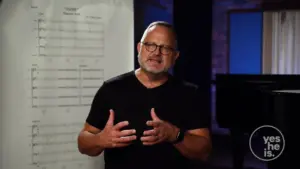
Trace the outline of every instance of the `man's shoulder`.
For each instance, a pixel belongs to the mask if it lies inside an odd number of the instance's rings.
[[[196,90],[198,87],[199,86],[194,83],[186,81],[182,81],[182,86],[187,89],[192,90]]]
[[[194,83],[178,78],[174,77],[172,79],[175,85],[176,86],[181,89],[185,91],[194,91],[198,89],[198,85],[197,85]]]
[[[134,76],[134,71],[128,71],[130,72],[126,72],[110,78],[104,81],[105,85],[108,86],[106,85],[110,86],[119,85],[124,85],[124,83],[126,83],[132,80]]]

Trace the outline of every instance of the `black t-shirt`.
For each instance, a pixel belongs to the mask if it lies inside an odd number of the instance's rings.
[[[108,149],[104,150],[105,168],[110,169],[165,169],[169,168],[176,169],[182,168],[187,169],[187,164],[188,160],[182,156],[180,152],[170,143],[165,143],[149,146],[142,145],[140,138],[144,130],[151,129],[146,125],[146,121],[151,120],[151,116],[150,112],[151,108],[155,108],[155,112],[160,119],[170,122],[180,128],[189,129],[204,128],[208,128],[210,123],[209,118],[209,113],[201,111],[201,102],[199,93],[196,86],[179,80],[170,75],[168,81],[159,87],[148,89],[136,78],[134,71],[132,71],[105,81],[96,94],[92,104],[91,109],[86,121],[88,123],[96,128],[103,129],[109,117],[109,109],[113,109],[115,113],[115,125],[119,122],[127,120],[131,124],[123,129],[136,129],[138,139],[131,145],[127,147]]]

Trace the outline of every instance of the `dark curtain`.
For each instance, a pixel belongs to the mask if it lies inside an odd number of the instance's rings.
[[[199,101],[199,108],[205,113],[209,113],[211,117],[211,92],[212,52],[211,53],[212,47],[212,1],[202,1],[201,0],[201,5],[197,5],[200,1],[174,0],[174,11],[173,20],[174,24],[178,37],[178,47],[180,51],[180,56],[175,66],[173,71],[174,75],[187,81],[198,85],[202,93],[201,98]],[[196,162],[198,163],[191,162],[191,166],[186,168],[201,169],[208,164]]]
[[[194,83],[199,86],[202,93],[201,107],[202,111],[211,112],[211,86],[212,58],[212,13],[212,2],[207,1],[198,5],[199,2],[195,2],[179,0],[174,0],[174,24],[178,37],[178,47],[180,51],[180,56],[174,68],[174,75],[183,79],[190,82]]]

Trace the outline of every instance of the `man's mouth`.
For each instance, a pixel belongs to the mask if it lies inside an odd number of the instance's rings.
[[[163,61],[159,59],[155,59],[151,58],[153,59],[149,59],[147,60],[151,63],[156,63],[161,64],[162,62]]]

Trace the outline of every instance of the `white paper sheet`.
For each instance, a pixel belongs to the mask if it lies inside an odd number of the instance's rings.
[[[103,168],[103,157],[88,157],[80,154],[77,149],[77,137],[87,116],[94,94],[106,79],[134,69],[134,43],[133,0],[4,0],[0,8],[1,46],[1,107],[1,165],[2,169],[96,169]]]

